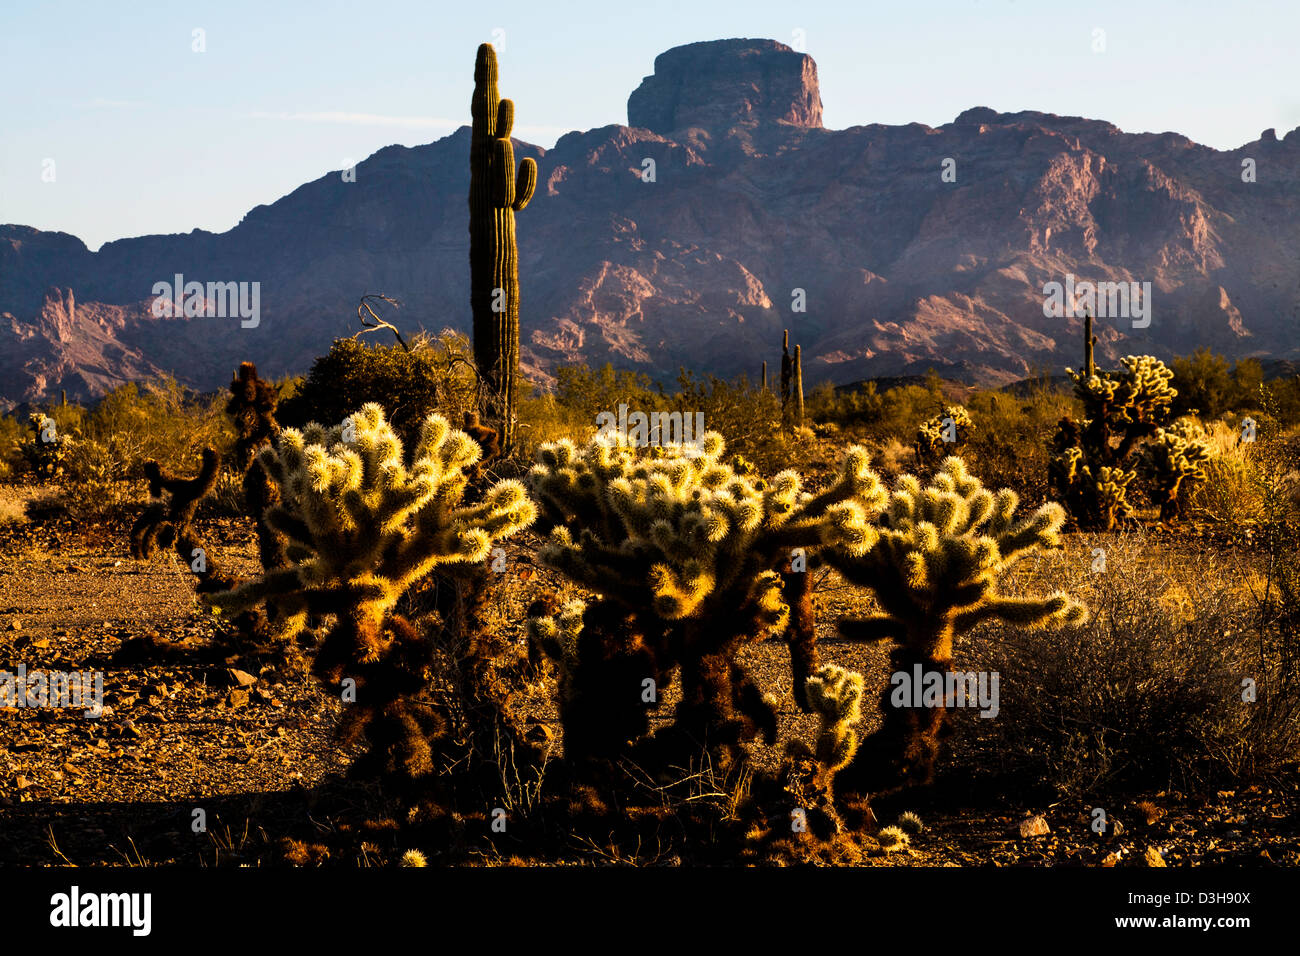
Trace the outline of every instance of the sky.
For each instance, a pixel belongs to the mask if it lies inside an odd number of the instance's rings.
[[[390,144],[428,144],[468,122],[475,50],[480,41],[498,43],[502,94],[516,100],[515,136],[548,148],[564,132],[626,122],[626,100],[663,50],[688,42],[742,36],[799,44],[817,63],[827,128],[877,123],[942,125],[973,105],[1009,112],[1027,109],[1106,120],[1129,132],[1175,131],[1217,149],[1233,149],[1276,127],[1279,137],[1300,124],[1300,4],[1293,0],[1125,0],[974,0],[807,2],[763,0],[578,0],[476,3],[405,0],[278,2],[274,0],[63,2],[0,2],[0,221],[78,235],[92,250],[113,238],[231,228],[254,206],[273,202],[303,183],[355,163]]]

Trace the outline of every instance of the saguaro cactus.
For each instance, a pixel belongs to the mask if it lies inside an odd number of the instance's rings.
[[[801,355],[801,346],[796,344],[793,361],[792,386],[792,397],[793,403],[792,420],[794,427],[799,428],[803,426],[804,420],[804,398],[802,378]]]
[[[1035,549],[1057,546],[1065,514],[1060,504],[1048,504],[1017,520],[1018,496],[1010,489],[991,494],[969,473],[959,457],[947,458],[928,488],[910,474],[900,479],[878,521],[879,539],[868,551],[857,554],[834,547],[823,554],[850,583],[871,589],[882,611],[865,619],[842,619],[838,628],[846,638],[894,642],[891,661],[895,675],[935,674],[945,687],[955,636],[986,620],[999,619],[1030,628],[1083,622],[1086,609],[1062,592],[1042,597],[1009,598],[1000,593],[1000,579],[1016,562]],[[836,779],[870,790],[930,781],[947,704],[922,708],[894,706],[892,685],[880,697],[884,720],[879,731],[863,743],[853,764]]]
[[[513,101],[499,98],[496,54],[492,45],[484,43],[478,48],[475,72],[475,89],[472,100],[471,177],[469,197],[470,223],[471,299],[475,361],[486,389],[487,420],[497,428],[503,450],[509,451],[515,440],[514,414],[518,390],[519,332],[519,290],[514,212],[524,209],[532,197],[537,182],[537,165],[530,157],[521,161],[516,178],[511,133],[514,115]]]

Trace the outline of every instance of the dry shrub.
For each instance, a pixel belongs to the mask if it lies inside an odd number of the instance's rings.
[[[1085,625],[1057,632],[1020,631],[1010,626],[990,626],[977,633],[961,652],[962,669],[997,671],[1001,677],[1000,711],[994,719],[981,719],[972,710],[961,713],[959,723],[964,763],[1023,783],[1040,781],[1067,795],[1166,788],[1190,791],[1272,774],[1294,759],[1300,739],[1300,714],[1280,691],[1283,676],[1276,636],[1256,629],[1257,613],[1241,568],[1209,552],[1175,561],[1154,553],[1141,533],[1083,538],[1066,554],[1043,559],[1035,574],[1059,583],[1088,604],[1093,616]],[[1243,678],[1256,680],[1258,699],[1252,704],[1243,700]],[[1093,571],[1097,548],[1105,550],[1105,571]]]

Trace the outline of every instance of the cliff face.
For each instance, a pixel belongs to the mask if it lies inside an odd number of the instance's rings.
[[[562,362],[606,362],[671,377],[681,365],[722,375],[751,374],[778,354],[782,327],[802,346],[808,383],[938,370],[993,384],[1078,361],[1079,318],[1044,316],[1044,283],[1063,280],[1152,283],[1149,326],[1124,318],[1099,320],[1099,360],[1113,362],[1122,352],[1187,353],[1202,343],[1233,355],[1300,356],[1300,129],[1222,153],[1173,134],[1127,134],[1102,121],[971,108],[945,126],[823,128],[812,59],[770,41],[729,40],[668,50],[629,101],[630,124],[568,134],[549,153],[516,140],[516,153],[539,162],[538,194],[518,221],[524,365],[539,379]],[[333,173],[253,210],[230,232],[145,237],[109,243],[93,255],[75,237],[0,225],[0,405],[53,395],[92,396],[126,380],[166,370],[198,388],[218,388],[244,358],[270,375],[304,370],[335,336],[354,331],[359,296],[379,291],[402,300],[398,326],[468,329],[468,127],[425,147],[386,147],[358,166],[355,183]],[[236,317],[156,317],[150,312],[153,285],[181,273],[187,281],[260,283],[260,322],[250,329]],[[1256,182],[1242,182],[1244,159],[1254,160]]]
[[[689,44],[668,51],[656,57],[653,75],[646,77],[628,99],[628,124],[664,135],[692,127],[724,132],[738,125],[784,123],[806,128],[822,128],[822,108],[815,64],[811,57],[771,40],[736,39]]]

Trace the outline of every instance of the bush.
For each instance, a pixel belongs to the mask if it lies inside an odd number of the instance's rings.
[[[1277,657],[1246,622],[1254,618],[1252,602],[1240,583],[1240,573],[1207,553],[1188,565],[1152,555],[1152,546],[1140,533],[1084,540],[1083,551],[1056,558],[1038,573],[1050,579],[1075,578],[1067,587],[1090,606],[1092,621],[1055,636],[999,625],[982,629],[967,645],[962,656],[965,668],[999,672],[1002,698],[997,718],[986,720],[965,712],[960,720],[968,768],[989,771],[1010,780],[1041,780],[1065,795],[1077,796],[1112,790],[1174,789],[1192,791],[1278,771],[1294,756],[1300,733],[1297,714],[1242,701],[1242,677],[1253,677],[1261,689],[1274,686],[1280,675]],[[1094,571],[1097,547],[1105,551],[1104,571]]]
[[[409,350],[399,345],[372,344],[353,338],[336,340],[327,355],[319,357],[295,394],[281,399],[277,415],[282,425],[299,428],[310,422],[336,424],[369,402],[379,404],[405,447],[412,450],[418,442],[423,421],[435,411],[459,425],[465,412],[476,409],[477,378],[469,342],[463,334],[446,330],[436,337],[421,334],[410,345]]]

